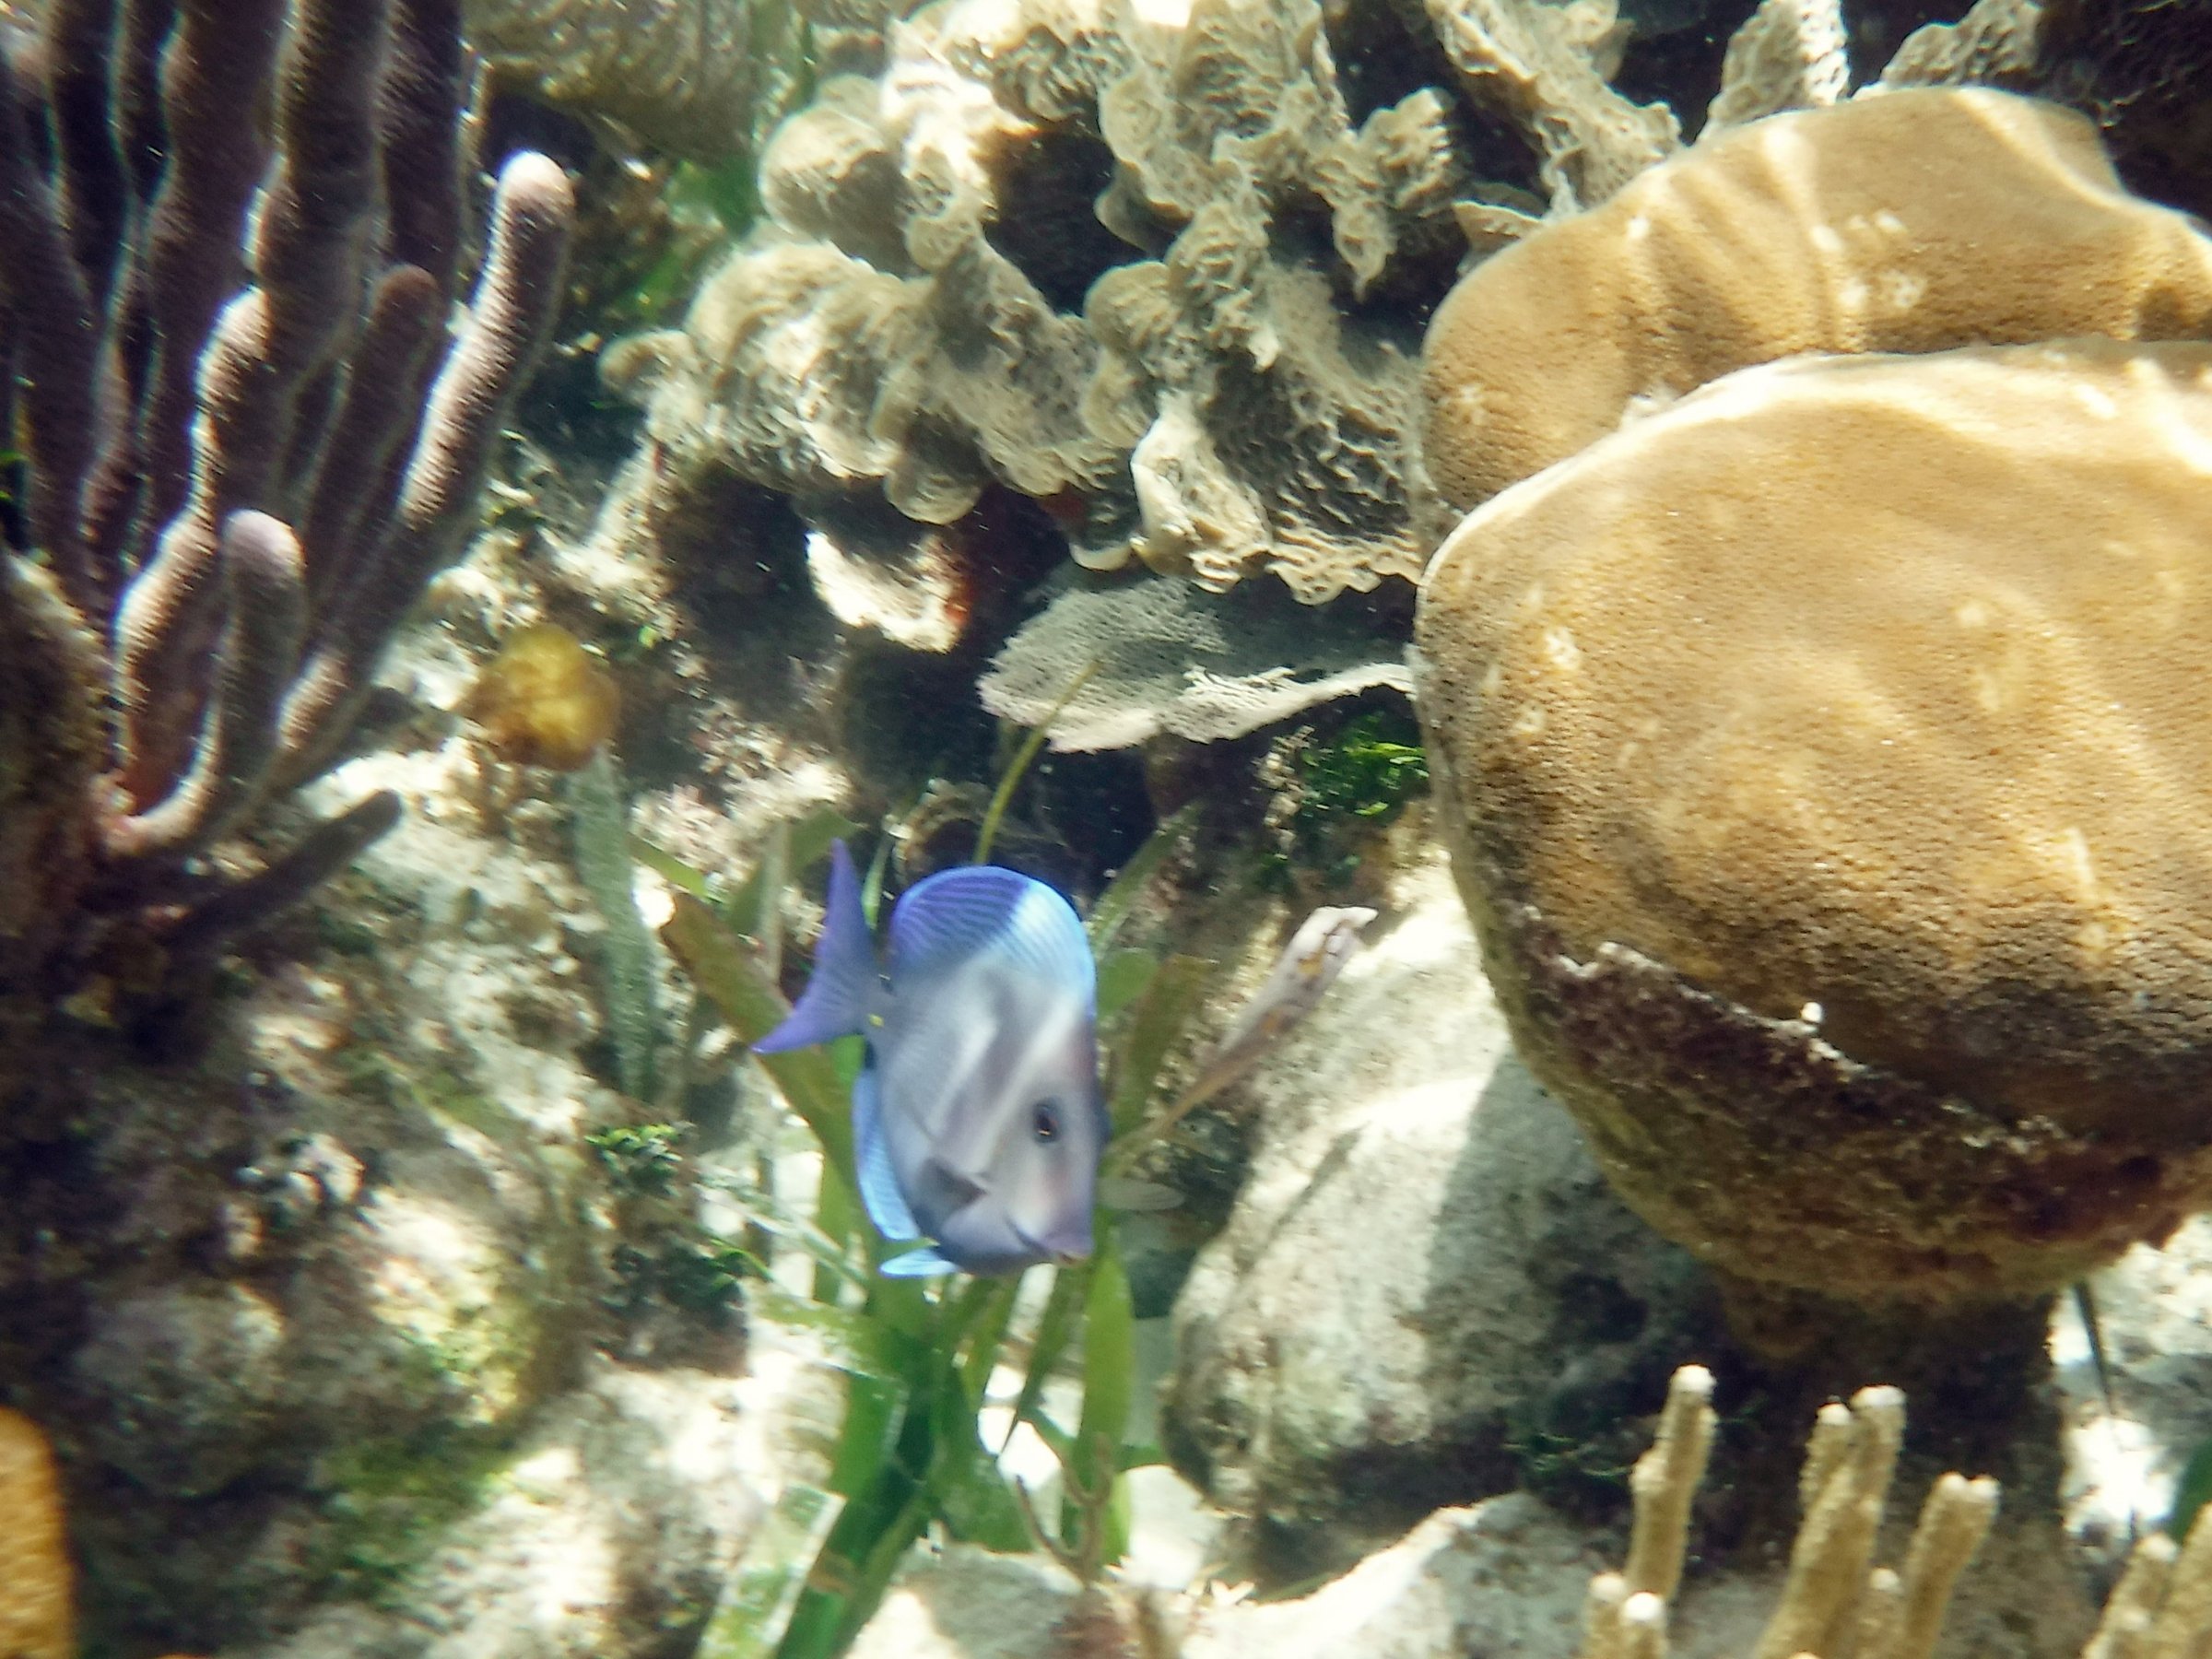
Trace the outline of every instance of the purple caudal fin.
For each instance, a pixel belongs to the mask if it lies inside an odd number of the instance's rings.
[[[757,1052],[774,1053],[809,1046],[865,1031],[871,995],[877,975],[875,947],[862,903],[859,882],[850,853],[841,840],[833,843],[826,917],[817,946],[810,979],[795,1008],[773,1031],[752,1046]]]

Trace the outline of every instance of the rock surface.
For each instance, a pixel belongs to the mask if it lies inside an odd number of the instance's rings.
[[[1656,1240],[1607,1191],[1568,1115],[1544,1096],[1515,1058],[1440,851],[1431,849],[1394,882],[1385,919],[1306,1023],[1238,1092],[1258,1132],[1252,1171],[1228,1228],[1203,1250],[1176,1307],[1177,1363],[1168,1414],[1218,1501],[1341,1565],[1353,1537],[1402,1528],[1430,1508],[1514,1485],[1517,1460],[1570,1451],[1578,1430],[1615,1425],[1660,1395],[1710,1293],[1688,1257]]]
[[[1185,1596],[1114,1594],[1110,1616],[1125,1635],[1150,1622],[1184,1659],[1419,1659],[1444,1653],[1568,1659],[1579,1647],[1583,1596],[1595,1559],[1572,1527],[1532,1497],[1517,1494],[1430,1515],[1404,1538],[1323,1588],[1300,1598],[1258,1605],[1216,1590]],[[853,1659],[1063,1659],[1075,1650],[1055,1638],[1055,1630],[1077,1606],[1077,1585],[1069,1574],[1036,1558],[1006,1558],[961,1546],[914,1562],[852,1650]]]
[[[2161,1248],[2141,1244],[2088,1281],[2104,1361],[2103,1377],[2076,1302],[2064,1298],[2053,1319],[2052,1351],[2066,1414],[2066,1516],[2068,1526],[2092,1556],[2114,1566],[2128,1538],[2161,1523],[2171,1512],[2189,1462],[2212,1437],[2212,1216],[2190,1218]]]
[[[52,1433],[66,1470],[89,1639],[157,1653],[662,1655],[704,1618],[759,1506],[794,1465],[773,1436],[780,1413],[829,1374],[776,1354],[772,1332],[740,1341],[726,1311],[653,1307],[653,1342],[624,1324],[634,1288],[609,1267],[629,1237],[590,1133],[661,1109],[619,1094],[606,920],[575,877],[577,814],[568,781],[498,762],[455,712],[483,661],[522,621],[635,617],[641,574],[564,557],[557,579],[512,532],[493,532],[432,590],[433,625],[411,631],[385,668],[378,743],[307,790],[294,815],[322,816],[379,788],[405,798],[402,820],[342,877],[227,962],[172,1057],[149,1065],[101,1027],[96,1000],[75,1006],[69,1054],[6,1127],[11,1202],[0,1213],[0,1364],[14,1399]],[[650,704],[659,728],[623,727],[637,747],[696,724],[734,737],[653,800],[653,834],[706,869],[743,863],[771,824],[848,786],[786,739],[771,743],[726,700],[703,691]]]
[[[467,1509],[446,1519],[419,1569],[371,1601],[325,1606],[283,1641],[229,1652],[229,1659],[576,1659],[668,1653],[677,1634],[696,1630],[721,1593],[728,1569],[761,1512],[761,1487],[775,1471],[761,1444],[761,1424],[775,1413],[770,1386],[689,1371],[641,1371],[596,1361],[582,1385],[548,1403],[520,1443],[484,1474]]]

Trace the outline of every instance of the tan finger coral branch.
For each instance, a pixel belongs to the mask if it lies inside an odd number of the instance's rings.
[[[1630,1593],[1625,1576],[1618,1572],[1603,1572],[1593,1577],[1585,1597],[1583,1616],[1585,1638],[1580,1659],[1618,1659],[1622,1648],[1621,1614]]]
[[[1955,1473],[1946,1473],[1929,1492],[1907,1555],[1903,1573],[1900,1625],[1890,1643],[1877,1649],[1860,1648],[1864,1659],[1927,1659],[1933,1652],[1953,1586],[1985,1538],[1995,1513],[1998,1499],[1997,1483],[1986,1477],[1971,1481]]]
[[[1807,1480],[1806,1514],[1794,1543],[1782,1600],[1756,1651],[1759,1659],[1783,1659],[1802,1651],[1826,1652],[1837,1646],[1864,1584],[1905,1425],[1902,1392],[1888,1386],[1863,1388],[1850,1402],[1849,1442],[1834,1452],[1816,1441],[1806,1467],[1809,1477],[1818,1457],[1822,1466],[1817,1487]]]
[[[1711,1404],[1714,1384],[1712,1374],[1703,1367],[1685,1366],[1675,1371],[1654,1443],[1635,1465],[1630,1476],[1635,1518],[1625,1577],[1631,1590],[1670,1599],[1678,1587],[1685,1559],[1691,1503],[1706,1467],[1716,1421]]]
[[[2168,1575],[2163,1595],[2139,1649],[2140,1659],[2198,1659],[2212,1635],[2212,1519],[2206,1519],[2211,1510],[2201,1510]]]
[[[2170,1536],[2157,1533],[2137,1545],[2108,1601],[2097,1630],[2084,1651],[2083,1659],[2142,1659],[2154,1617],[2164,1596],[2180,1550]]]

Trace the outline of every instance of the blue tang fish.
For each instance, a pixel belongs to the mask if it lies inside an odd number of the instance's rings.
[[[853,859],[841,841],[834,845],[826,918],[808,985],[793,1013],[755,1049],[773,1053],[861,1034],[868,1048],[852,1096],[861,1197],[876,1227],[891,1241],[929,1241],[883,1265],[884,1273],[908,1277],[953,1270],[991,1275],[1088,1256],[1092,1247],[1092,1209],[1109,1124],[1097,1077],[1094,961],[1082,926],[1068,900],[1042,883],[995,865],[965,866],[931,876],[906,891],[894,906],[881,963],[865,919]]]

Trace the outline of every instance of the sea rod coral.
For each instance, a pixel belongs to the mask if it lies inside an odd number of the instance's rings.
[[[500,172],[481,276],[450,345],[444,335],[466,258],[463,56],[454,7],[441,0],[192,0],[174,8],[83,2],[53,6],[41,33],[0,32],[0,409],[24,454],[0,596],[0,1006],[18,1028],[51,996],[129,952],[137,982],[159,981],[305,891],[393,821],[397,801],[373,795],[242,881],[213,889],[186,863],[329,761],[362,703],[377,660],[429,576],[454,557],[469,529],[494,440],[557,301],[573,209],[566,176],[542,155],[516,153]]]

